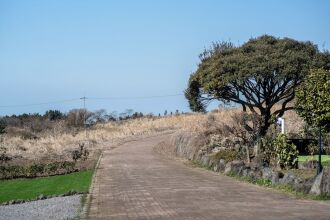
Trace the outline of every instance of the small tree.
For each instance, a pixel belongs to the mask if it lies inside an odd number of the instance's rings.
[[[85,124],[93,114],[93,113],[88,111],[85,109],[74,109],[70,111],[67,116],[66,121],[68,125],[68,126],[79,127],[83,127]]]
[[[330,131],[330,72],[321,68],[316,70],[312,70],[310,74],[305,81],[297,90],[296,94],[297,98],[296,97],[295,107],[298,114],[305,119],[308,124],[314,127],[321,127],[327,131]]]
[[[108,119],[107,111],[105,109],[101,109],[96,111],[95,111],[91,117],[90,116],[90,121],[91,121],[95,123],[105,123]]]

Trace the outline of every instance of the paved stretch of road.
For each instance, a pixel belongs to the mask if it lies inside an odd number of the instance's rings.
[[[96,174],[95,182],[92,194],[92,200],[88,219],[164,219],[195,220],[204,219],[208,220],[215,219],[264,219],[268,220],[275,219],[330,219],[330,202],[299,200],[278,192],[249,184],[240,182],[220,174],[198,168],[190,167],[177,160],[165,159],[153,151],[153,146],[170,136],[161,136],[142,139],[137,141],[129,142],[111,150],[105,151]]]

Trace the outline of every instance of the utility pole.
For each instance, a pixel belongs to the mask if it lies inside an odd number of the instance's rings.
[[[319,148],[318,163],[317,170],[317,174],[320,174],[322,171],[322,160],[321,162],[322,154],[322,130],[320,125],[319,127]]]
[[[87,111],[86,106],[86,101],[87,97],[85,96],[84,96],[79,99],[83,100],[83,104],[84,114],[83,118],[85,130],[85,135],[87,140],[87,131],[86,116]]]
[[[86,109],[85,107],[86,105],[86,101],[87,97],[83,96],[85,97],[82,97],[79,99],[83,100],[83,108]]]

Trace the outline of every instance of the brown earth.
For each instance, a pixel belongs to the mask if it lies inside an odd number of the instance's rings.
[[[305,200],[297,199],[276,191],[249,184],[243,183],[226,176],[199,168],[195,168],[184,165],[181,161],[168,159],[161,156],[152,149],[156,144],[169,138],[169,134],[156,137],[151,137],[125,143],[109,150],[105,150],[96,174],[92,192],[92,196],[89,219],[176,219],[208,219],[242,219],[246,220],[253,219],[330,219],[330,202]]]

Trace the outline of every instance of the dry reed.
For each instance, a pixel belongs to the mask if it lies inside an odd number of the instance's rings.
[[[86,131],[82,130],[77,133],[64,133],[58,128],[36,140],[25,140],[19,137],[11,137],[6,135],[2,138],[1,145],[5,146],[9,155],[14,156],[21,156],[25,158],[37,160],[42,157],[56,155],[69,155],[69,152],[77,147],[79,143],[83,142],[94,143],[93,145],[89,145],[89,147],[93,146],[93,149],[99,149],[107,146],[105,143],[113,142],[134,136],[145,135],[150,135],[169,131],[184,130],[182,131],[195,132],[204,131],[208,129],[211,123],[221,123],[229,125],[232,124],[232,115],[242,110],[238,109],[220,109],[207,114],[186,114],[174,116],[146,118],[141,118],[117,122],[111,122],[104,124],[99,124],[91,128]],[[303,127],[303,122],[292,110],[283,117],[287,119],[287,131],[291,133],[300,133]],[[212,117],[212,121],[210,123],[210,117]]]

